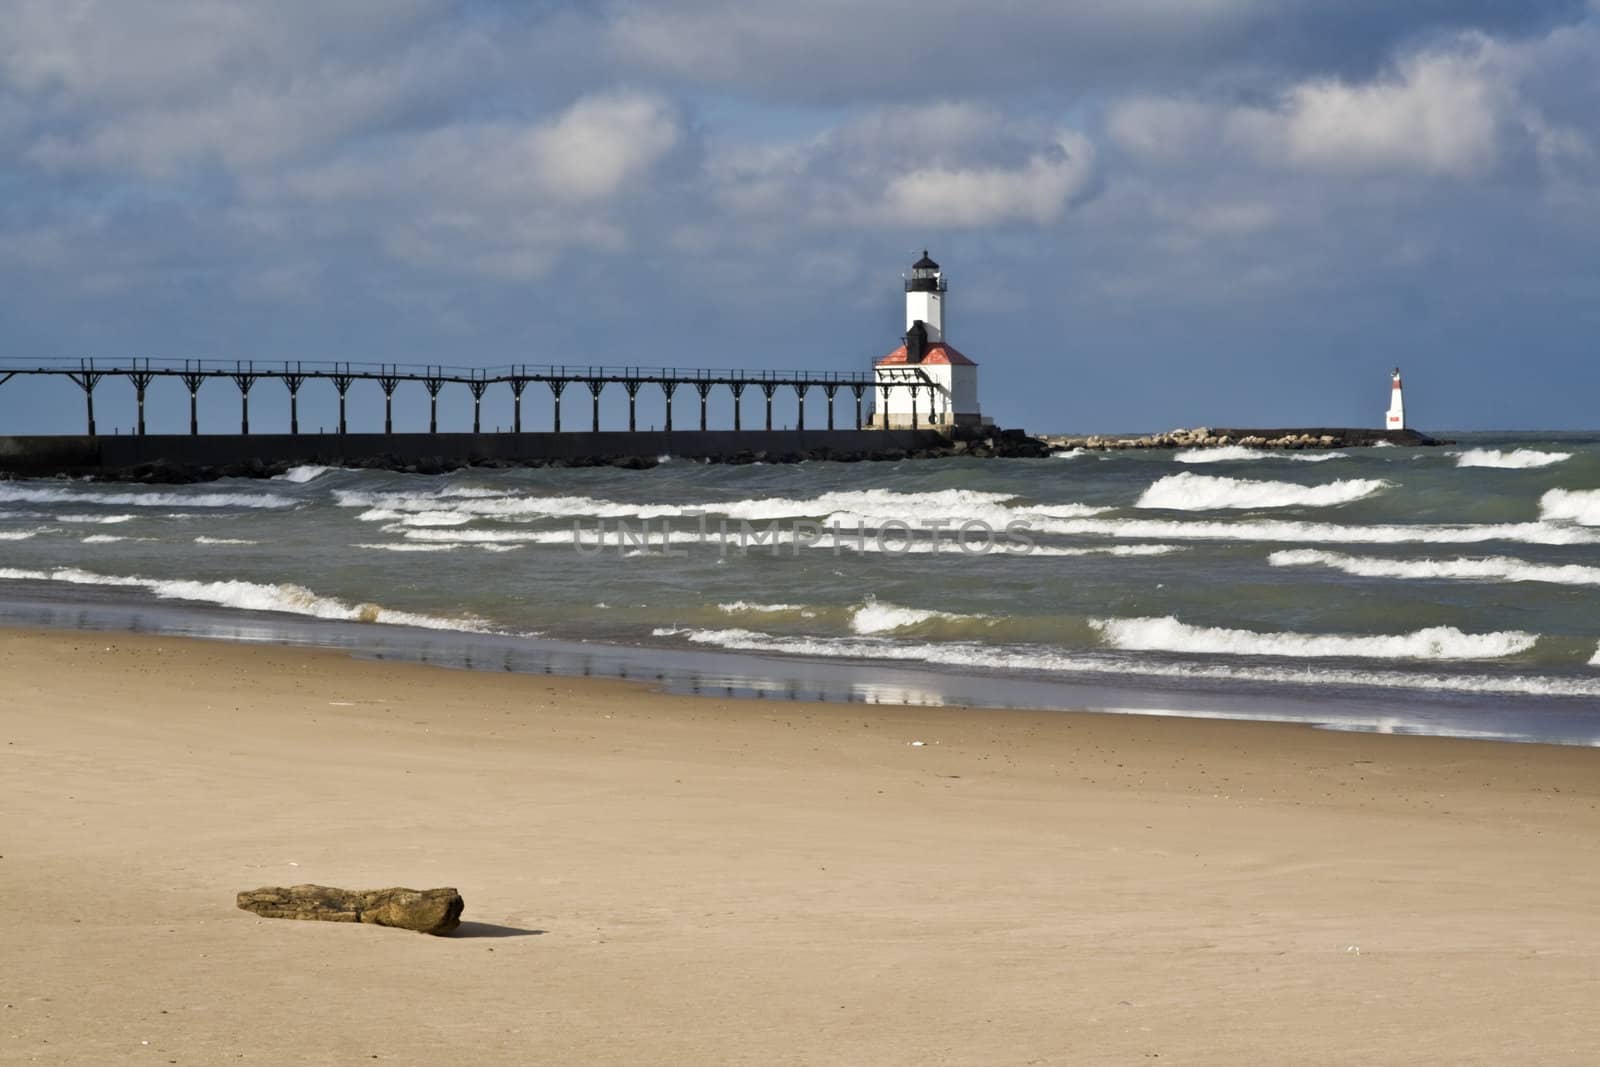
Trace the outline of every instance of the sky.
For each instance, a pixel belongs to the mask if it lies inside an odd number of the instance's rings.
[[[167,358],[862,369],[900,343],[904,272],[927,247],[948,275],[947,338],[979,363],[984,414],[1033,431],[1135,431],[1199,425],[1380,425],[1392,366],[1403,367],[1412,422],[1425,429],[1599,428],[1600,240],[1600,0],[678,0],[210,0],[7,0],[0,38],[0,359]],[[78,432],[83,398],[69,382],[16,380],[0,387],[0,432]],[[171,381],[151,390],[151,432],[187,429],[187,396]],[[102,431],[132,426],[132,386],[118,378],[95,394]],[[253,429],[286,429],[285,391],[265,384],[251,398]],[[203,394],[205,429],[234,429],[238,394],[216,383]],[[417,387],[396,393],[398,428],[425,428],[427,396]],[[351,392],[354,429],[382,427],[375,387]],[[329,424],[334,398],[306,388],[302,424]],[[448,429],[471,417],[465,388],[440,398]],[[485,423],[509,423],[509,397],[489,396]],[[641,424],[660,422],[660,399],[641,397]],[[529,408],[532,428],[548,427],[547,395]],[[687,426],[698,401],[686,390],[676,417]]]

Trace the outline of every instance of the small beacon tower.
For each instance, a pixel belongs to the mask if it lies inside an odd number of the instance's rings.
[[[1390,430],[1406,430],[1401,372],[1399,368],[1395,368],[1392,374],[1391,400],[1386,415],[1385,429]]]
[[[906,298],[906,331],[901,346],[875,363],[874,384],[875,409],[871,425],[880,429],[939,428],[983,425],[977,395],[977,364],[945,341],[944,309],[947,283],[940,267],[925,251],[904,279]]]

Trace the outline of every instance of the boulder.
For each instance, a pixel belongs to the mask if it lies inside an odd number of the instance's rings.
[[[264,917],[362,923],[401,928],[436,935],[447,933],[459,925],[464,903],[458,891],[450,887],[420,890],[396,887],[376,890],[354,891],[309,884],[287,887],[268,887],[237,893],[237,907]]]

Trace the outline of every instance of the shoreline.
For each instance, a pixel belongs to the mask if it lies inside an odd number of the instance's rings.
[[[1590,750],[1332,732],[1287,725],[1014,711],[744,702],[656,693],[640,682],[450,672],[321,650],[125,635],[0,630],[0,726],[8,787],[0,881],[9,900],[49,901],[6,946],[6,1038],[30,1062],[447,1062],[996,1064],[1110,1062],[1585,1063],[1600,927],[1593,888],[1600,828],[1600,756]],[[456,885],[466,899],[464,937],[435,938],[365,926],[262,920],[234,908],[236,891],[297,881],[351,887]]]
[[[1600,747],[1591,701],[1577,697],[1522,698],[1539,709],[1531,719],[1500,695],[1380,688],[1364,693],[1308,693],[1267,684],[1147,675],[1026,675],[921,662],[798,656],[723,648],[689,648],[663,643],[428,629],[231,608],[181,601],[143,600],[118,589],[101,589],[96,599],[0,599],[0,630],[45,630],[62,633],[150,634],[227,642],[327,649],[366,659],[538,676],[645,679],[671,695],[711,695],[739,700],[1004,709],[1046,713],[1080,712],[1117,716],[1298,724],[1335,731],[1443,737],[1500,743]]]

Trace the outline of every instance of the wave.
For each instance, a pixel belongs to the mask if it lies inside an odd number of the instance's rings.
[[[338,490],[334,495],[338,506],[367,509],[361,518],[370,521],[392,521],[385,513],[429,514],[532,521],[579,518],[649,520],[680,518],[695,521],[705,516],[709,528],[716,529],[716,519],[754,522],[839,516],[876,523],[903,522],[910,516],[924,523],[938,521],[955,524],[965,521],[987,521],[998,528],[1015,519],[1052,519],[1090,516],[1106,512],[1107,508],[1081,504],[1019,504],[1015,494],[962,490],[909,493],[875,489],[830,492],[807,498],[772,497],[684,504],[653,504],[604,500],[586,496],[469,496],[441,509],[442,494],[372,493]]]
[[[1573,564],[1561,565],[1539,564],[1509,557],[1403,560],[1375,557],[1353,556],[1321,550],[1283,550],[1272,553],[1268,558],[1269,565],[1282,567],[1303,566],[1325,566],[1354,576],[1405,579],[1450,579],[1513,582],[1537,582],[1567,585],[1600,585],[1600,567]]]
[[[374,550],[405,553],[449,552],[465,546],[453,543],[440,544],[384,543],[356,543],[350,547],[365,550]]]
[[[1554,489],[1544,493],[1540,500],[1540,518],[1545,521],[1565,521],[1587,526],[1600,526],[1600,490],[1572,490]]]
[[[196,544],[220,546],[230,545],[237,546],[246,546],[259,545],[258,541],[254,540],[235,538],[217,538],[201,535],[193,539]]]
[[[1531,675],[1427,673],[1381,669],[1227,664],[1191,662],[1171,663],[1104,653],[1076,654],[1049,648],[1012,649],[961,642],[907,642],[884,638],[782,637],[744,629],[721,630],[657,628],[652,635],[734,650],[816,657],[900,661],[1010,672],[1136,675],[1184,680],[1195,679],[1321,687],[1370,687],[1442,692],[1600,698],[1600,680]]]
[[[474,516],[465,512],[446,510],[434,510],[419,512],[405,512],[387,509],[375,508],[363,512],[357,516],[357,521],[398,523],[404,526],[423,527],[443,527],[464,525],[474,521]]]
[[[1589,666],[1600,666],[1600,647],[1597,647],[1597,651],[1589,661]]]
[[[1312,486],[1286,482],[1244,480],[1197,474],[1186,472],[1165,476],[1145,490],[1135,506],[1142,509],[1156,509],[1198,511],[1290,507],[1327,507],[1345,504],[1368,497],[1388,487],[1390,483],[1375,479],[1350,479]]]
[[[1462,660],[1495,659],[1524,653],[1535,645],[1539,636],[1514,630],[1471,635],[1452,627],[1432,627],[1401,635],[1304,634],[1289,632],[1265,633],[1239,629],[1194,626],[1170,616],[1159,618],[1093,619],[1089,621],[1109,646],[1125,651],[1147,651],[1308,658],[1367,658],[1424,660]]]
[[[54,516],[55,521],[72,524],[119,524],[131,521],[136,517],[132,515],[118,515],[100,516],[85,514],[62,514]]]
[[[1206,540],[1260,542],[1380,544],[1423,543],[1465,544],[1500,541],[1547,545],[1600,544],[1600,533],[1561,524],[1538,522],[1503,524],[1410,525],[1356,525],[1307,521],[1262,519],[1242,521],[1155,519],[1086,519],[1035,525],[1035,532],[1073,536],[1095,536],[1160,540]]]
[[[28,531],[8,531],[0,532],[0,541],[10,541],[14,542],[32,539],[41,531],[35,530]]]
[[[879,634],[902,630],[936,621],[960,622],[984,620],[985,616],[959,614],[936,610],[910,608],[874,601],[870,601],[853,611],[850,623],[852,631],[858,634]]]
[[[493,632],[483,620],[474,617],[446,618],[392,609],[373,603],[352,604],[319,594],[296,584],[269,585],[239,580],[204,581],[180,579],[174,580],[100,574],[78,568],[65,567],[46,570],[0,568],[0,580],[45,581],[81,585],[141,588],[159,598],[209,603],[243,610],[280,612],[336,620],[364,622],[466,632]]]
[[[946,529],[937,543],[923,530],[923,539],[908,541],[896,530],[880,538],[870,531],[832,533],[824,530],[814,536],[804,536],[792,530],[768,531],[756,528],[747,540],[738,529],[729,529],[725,540],[716,528],[702,536],[699,530],[653,526],[645,530],[631,526],[626,537],[615,527],[587,527],[550,530],[418,529],[393,523],[380,528],[385,532],[401,534],[408,541],[442,544],[473,544],[481,547],[530,545],[573,546],[603,550],[695,546],[715,551],[772,552],[775,548],[795,553],[802,550],[898,555],[939,555],[986,559],[1035,556],[1056,557],[1155,557],[1186,551],[1186,546],[1166,544],[1141,544],[1084,546],[1030,545],[998,539],[988,547],[975,539],[964,549]]]
[[[807,610],[804,605],[800,605],[784,603],[762,603],[741,600],[725,603],[719,603],[715,606],[721,611],[728,614],[745,613],[755,613],[770,614],[800,612]]]
[[[1250,461],[1266,459],[1285,459],[1300,462],[1318,463],[1348,457],[1346,452],[1317,452],[1313,453],[1264,450],[1236,445],[1210,448],[1182,450],[1174,454],[1174,461],[1189,464],[1204,464],[1208,463]]]
[[[66,504],[82,506],[224,508],[282,509],[296,506],[296,500],[269,493],[198,493],[190,494],[166,492],[133,493],[129,492],[95,493],[52,488],[22,488],[0,485],[0,502]]]
[[[1554,465],[1572,457],[1572,452],[1545,452],[1533,449],[1519,448],[1509,452],[1496,449],[1473,449],[1457,454],[1457,468],[1534,469]]]
[[[304,465],[294,467],[282,474],[274,476],[271,480],[299,484],[305,484],[329,472],[350,469],[329,466],[313,465]]]

